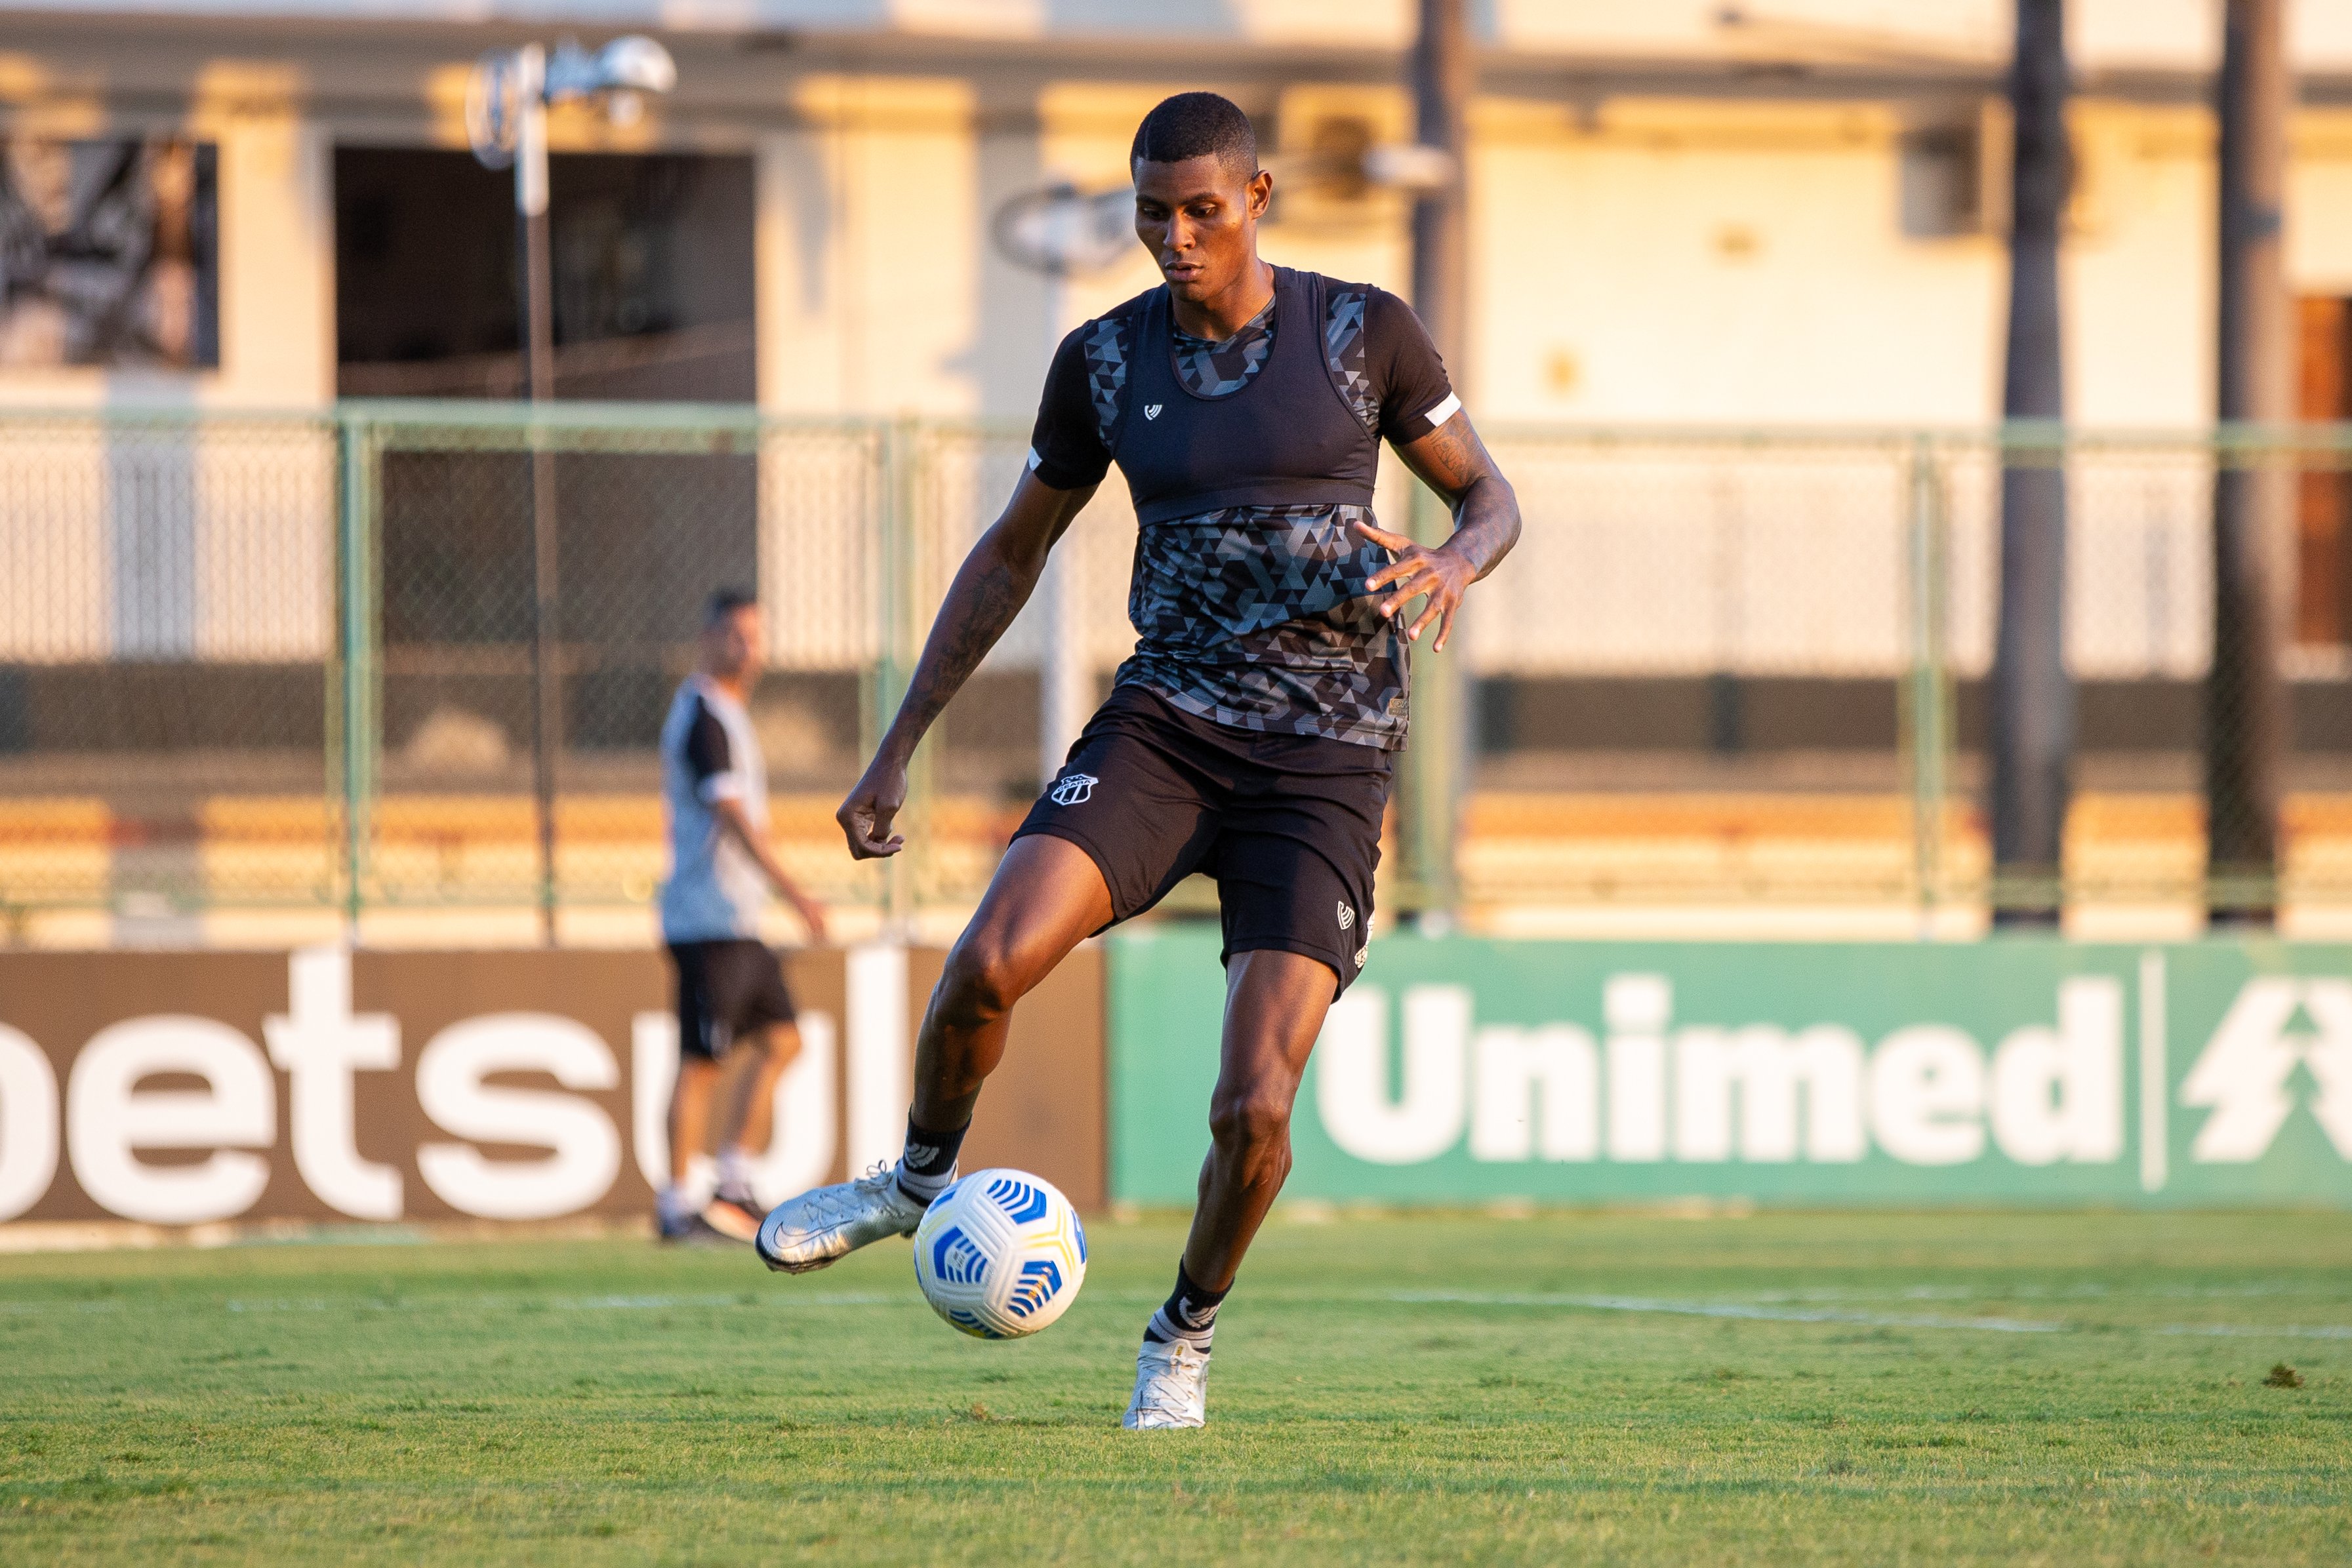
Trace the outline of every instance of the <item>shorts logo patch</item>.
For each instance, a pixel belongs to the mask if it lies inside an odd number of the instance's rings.
[[[1063,775],[1050,792],[1049,799],[1056,805],[1070,806],[1085,802],[1090,799],[1093,789],[1099,781],[1095,776],[1078,772]]]
[[[1355,925],[1356,912],[1342,900],[1338,904],[1337,914],[1339,927],[1344,931],[1349,929]]]
[[[1145,405],[1144,411],[1147,421],[1154,421],[1159,417],[1162,411],[1164,405],[1160,404]]]

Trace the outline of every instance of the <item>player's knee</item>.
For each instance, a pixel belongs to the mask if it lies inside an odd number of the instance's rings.
[[[967,936],[950,953],[940,984],[941,1013],[947,1022],[959,1027],[971,1028],[991,1023],[1009,1011],[1024,989],[1017,967],[1002,944]]]
[[[1254,1085],[1230,1095],[1219,1095],[1213,1104],[1211,1119],[1213,1136],[1220,1145],[1247,1152],[1279,1147],[1286,1143],[1294,1094],[1288,1085]]]

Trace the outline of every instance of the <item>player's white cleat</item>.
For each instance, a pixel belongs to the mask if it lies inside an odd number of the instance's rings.
[[[824,1268],[853,1250],[887,1237],[911,1234],[924,1215],[924,1207],[899,1188],[892,1165],[881,1161],[863,1176],[849,1182],[813,1189],[779,1206],[761,1222],[754,1243],[756,1251],[772,1270],[797,1273]]]
[[[1209,1354],[1181,1339],[1159,1343],[1147,1338],[1139,1351],[1136,1385],[1121,1426],[1129,1430],[1202,1427],[1205,1424],[1205,1388]]]

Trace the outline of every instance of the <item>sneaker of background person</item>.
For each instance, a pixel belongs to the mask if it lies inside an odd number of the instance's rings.
[[[666,1245],[716,1248],[731,1247],[740,1243],[716,1227],[699,1212],[690,1212],[682,1216],[659,1218],[657,1234],[659,1241]]]
[[[722,1186],[699,1215],[704,1221],[729,1239],[748,1245],[756,1239],[764,1214],[748,1189],[731,1189]]]

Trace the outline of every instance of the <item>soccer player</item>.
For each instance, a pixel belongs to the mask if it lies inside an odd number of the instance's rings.
[[[680,1059],[669,1114],[671,1180],[657,1197],[659,1233],[667,1242],[751,1241],[762,1214],[751,1188],[751,1164],[771,1141],[774,1085],[800,1050],[794,1009],[777,958],[759,937],[770,884],[794,907],[814,940],[824,937],[824,912],[785,873],[766,841],[767,808],[764,762],[745,706],[763,662],[762,630],[756,601],[747,591],[721,590],[709,600],[698,648],[698,666],[677,690],[658,742],[672,849],[671,873],[659,900],[663,935],[676,970]],[[719,1127],[717,1193],[701,1204],[688,1184],[689,1163],[706,1144],[725,1061],[737,1047],[757,1053],[757,1061],[738,1074]]]
[[[1444,647],[1463,593],[1503,558],[1519,533],[1517,504],[1463,413],[1428,337],[1407,306],[1381,289],[1269,266],[1256,255],[1256,229],[1273,193],[1246,117],[1221,96],[1190,92],[1165,100],[1142,121],[1131,149],[1138,232],[1166,281],[1067,336],[1050,368],[1027,473],[954,580],[894,723],[838,814],[855,857],[892,855],[914,747],[1027,600],[1052,549],[1115,461],[1128,480],[1139,526],[1129,601],[1137,649],[1012,843],[932,996],[918,1038],[915,1093],[902,1159],[859,1180],[803,1194],[767,1217],[756,1246],[772,1269],[805,1271],[882,1237],[909,1232],[950,1180],[982,1086],[1004,1050],[1010,1009],[1080,940],[1150,908],[1192,871],[1219,882],[1227,997],[1209,1155],[1173,1291],[1145,1328],[1127,1427],[1200,1427],[1215,1318],[1247,1248],[1290,1168],[1290,1106],[1328,1008],[1364,964],[1382,817],[1407,719],[1407,645],[1430,631]],[[1452,505],[1455,529],[1444,546],[1427,549],[1375,525],[1370,506],[1381,439]]]

